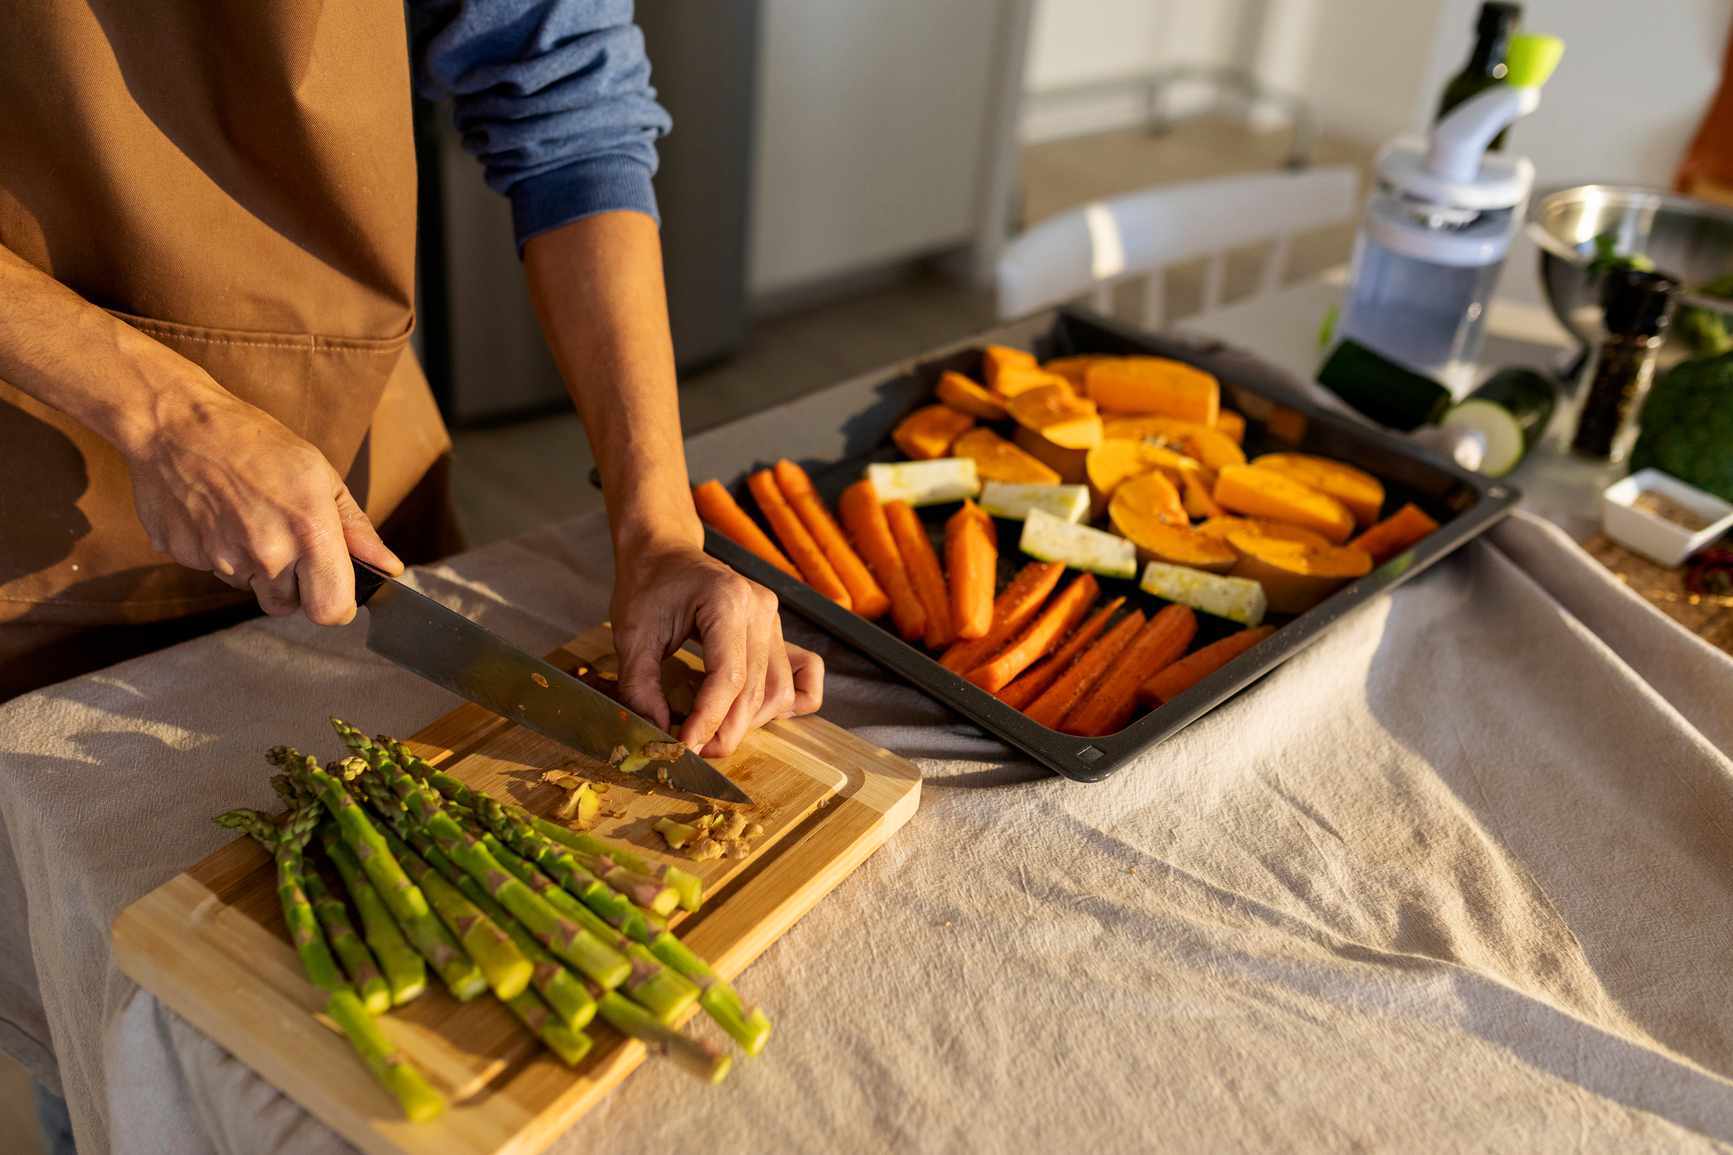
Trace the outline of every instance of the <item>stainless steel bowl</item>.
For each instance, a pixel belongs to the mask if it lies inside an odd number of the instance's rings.
[[[1612,233],[1619,254],[1644,254],[1652,260],[1657,269],[1679,279],[1686,289],[1681,303],[1707,308],[1733,319],[1733,302],[1695,295],[1692,288],[1733,272],[1733,210],[1656,190],[1627,186],[1592,184],[1544,190],[1530,203],[1527,228],[1540,250],[1540,273],[1549,304],[1562,325],[1587,345],[1598,340],[1601,329],[1600,276],[1588,271],[1596,237]],[[1677,325],[1669,344],[1679,343]]]

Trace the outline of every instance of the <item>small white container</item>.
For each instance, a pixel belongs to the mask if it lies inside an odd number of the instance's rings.
[[[1601,507],[1603,529],[1611,539],[1664,567],[1678,567],[1687,558],[1733,528],[1733,504],[1650,467],[1614,483],[1603,491]],[[1636,499],[1645,492],[1653,492],[1672,500],[1706,518],[1711,523],[1695,533],[1678,524],[1635,506]]]

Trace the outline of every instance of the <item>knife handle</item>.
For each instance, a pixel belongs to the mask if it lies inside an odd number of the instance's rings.
[[[351,559],[354,571],[355,587],[355,598],[357,606],[365,606],[371,598],[389,580],[389,575],[352,556]]]

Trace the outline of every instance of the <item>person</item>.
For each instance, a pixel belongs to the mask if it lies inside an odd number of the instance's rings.
[[[656,100],[630,0],[411,0],[407,24],[395,5],[153,3],[41,1],[11,14],[0,45],[0,343],[0,698],[232,621],[241,602],[338,626],[356,615],[350,555],[391,571],[449,552],[455,539],[446,491],[449,442],[407,339],[412,326],[415,182],[408,69],[426,96],[451,99],[463,140],[494,189],[508,197],[535,309],[597,456],[617,570],[612,608],[626,701],[664,728],[671,722],[658,677],[660,660],[693,635],[702,642],[710,669],[678,737],[707,756],[730,753],[753,726],[816,708],[823,692],[820,659],[783,641],[775,596],[706,556],[684,465],[654,199],[655,141],[671,124]]]
[[[677,736],[704,755],[729,754],[752,727],[819,707],[824,669],[817,656],[784,642],[775,596],[706,556],[685,470],[653,190],[657,138],[669,129],[628,0],[412,0],[404,6],[291,0],[217,6],[198,0],[29,0],[10,9],[0,42],[0,418],[0,699],[234,621],[245,608],[341,626],[356,615],[351,555],[394,573],[454,547],[447,469],[450,442],[411,348],[416,180],[409,89],[452,102],[465,146],[509,203],[535,309],[593,447],[603,481],[616,569],[612,609],[625,700],[666,729],[672,720],[659,682],[660,661],[692,636],[703,643],[708,670]],[[38,1094],[45,1138],[57,1152],[71,1148],[66,1104],[45,1087]]]

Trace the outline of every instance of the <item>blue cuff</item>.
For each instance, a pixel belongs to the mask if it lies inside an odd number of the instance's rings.
[[[532,236],[588,216],[610,211],[638,211],[660,223],[650,167],[637,160],[612,155],[576,161],[514,182],[509,191],[519,254]]]

